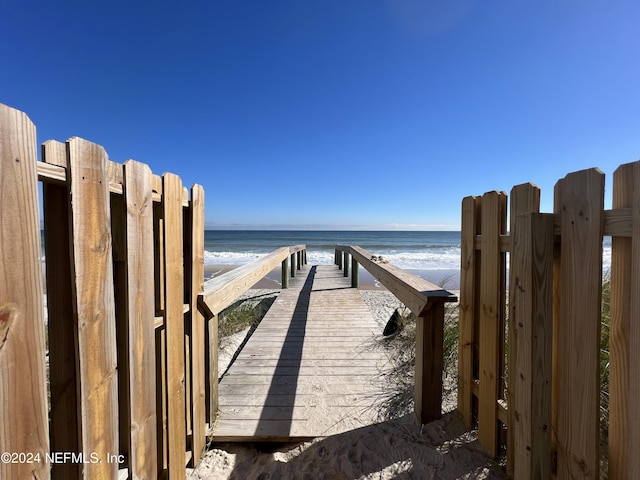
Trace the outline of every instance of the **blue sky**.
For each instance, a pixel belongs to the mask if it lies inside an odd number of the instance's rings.
[[[152,2],[112,0],[4,0],[0,5],[0,102],[25,111],[38,127],[38,142],[79,136],[103,145],[114,162],[132,158],[149,164],[155,173],[170,171],[180,175],[187,186],[197,182],[205,186],[207,226],[221,228],[459,229],[461,198],[530,181],[542,187],[543,211],[550,211],[555,181],[572,171],[598,166],[610,177],[617,166],[640,158],[640,2],[628,0],[253,0],[156,0]]]

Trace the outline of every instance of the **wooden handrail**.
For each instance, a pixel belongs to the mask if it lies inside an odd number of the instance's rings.
[[[457,302],[457,297],[446,290],[420,277],[391,264],[372,260],[373,256],[366,250],[358,246],[336,246],[336,250],[352,255],[357,261],[361,265],[376,278],[418,317],[422,316],[435,302]]]
[[[290,255],[306,250],[306,245],[298,245],[294,246],[282,247],[267,255],[257,260],[239,267],[206,282],[204,286],[204,294],[199,297],[199,308],[205,317],[210,318],[223,310],[280,264],[286,261]],[[292,270],[296,268],[295,265],[291,265]]]
[[[348,264],[348,255],[352,255],[352,280],[357,277],[357,264],[363,266],[416,315],[416,338],[414,398],[414,410],[419,421],[424,425],[441,417],[442,393],[444,319],[445,314],[444,303],[457,301],[457,297],[449,292],[422,278],[373,256],[369,252],[358,246],[336,246],[336,262],[342,263],[346,275]],[[357,285],[357,280],[352,282],[353,287]],[[338,255],[339,250],[344,255]]]

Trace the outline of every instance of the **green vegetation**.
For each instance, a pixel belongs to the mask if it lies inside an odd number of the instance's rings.
[[[258,297],[238,301],[219,314],[218,325],[219,347],[224,344],[225,339],[237,333],[249,328],[252,333],[265,315],[275,299],[275,296],[263,296],[262,298]]]
[[[387,397],[382,405],[382,415],[386,418],[395,418],[413,411],[414,380],[415,368],[416,322],[416,316],[407,309],[403,328],[395,335],[382,340],[384,346],[388,349],[391,368],[385,376],[390,385]],[[445,379],[444,387],[446,395],[457,389],[457,382],[458,318],[458,304],[445,304],[444,351],[443,355]]]

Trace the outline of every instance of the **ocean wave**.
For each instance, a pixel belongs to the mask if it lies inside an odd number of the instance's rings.
[[[382,256],[391,263],[401,268],[415,270],[441,270],[458,269],[460,265],[460,250],[455,248],[448,249],[413,251],[383,250],[369,250],[372,255]],[[205,251],[205,263],[212,265],[242,265],[258,259],[264,257],[267,253],[255,252],[232,252],[228,251],[220,252]],[[319,250],[307,249],[307,259],[309,264],[326,265],[334,264],[334,250]]]

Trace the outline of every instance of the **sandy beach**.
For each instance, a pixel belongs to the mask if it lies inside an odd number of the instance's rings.
[[[293,479],[477,479],[500,479],[507,478],[496,464],[488,458],[477,440],[476,431],[467,432],[461,419],[455,411],[456,395],[453,379],[445,379],[445,394],[442,419],[423,426],[419,425],[409,405],[401,411],[390,413],[379,422],[341,434],[299,443],[210,443],[198,467],[190,472],[190,479],[265,479],[270,478]],[[401,303],[383,287],[368,284],[360,293],[372,312],[376,321],[382,330],[392,313]],[[224,340],[220,353],[220,372],[224,372],[234,353],[246,336],[246,330]],[[255,303],[277,297],[279,289],[251,289],[241,298],[245,301]],[[400,356],[402,351],[394,354]]]

